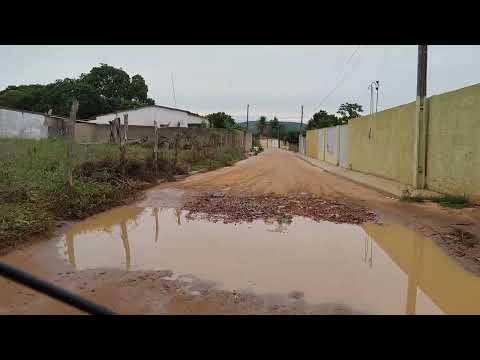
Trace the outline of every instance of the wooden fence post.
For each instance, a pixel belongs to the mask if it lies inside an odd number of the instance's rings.
[[[71,106],[70,117],[67,121],[66,131],[67,153],[66,165],[65,172],[65,181],[67,185],[71,188],[73,187],[73,177],[74,155],[74,143],[75,129],[76,115],[78,111],[79,103],[77,99],[74,99]]]
[[[158,126],[156,120],[154,120],[154,142],[153,151],[154,169],[156,175],[158,172]]]
[[[120,142],[121,158],[121,165],[122,173],[125,174],[126,164],[127,139],[128,137],[127,133],[128,131],[128,114],[124,114],[124,122],[123,133],[119,138]],[[116,118],[118,119],[118,124],[119,134],[120,132],[120,118]]]

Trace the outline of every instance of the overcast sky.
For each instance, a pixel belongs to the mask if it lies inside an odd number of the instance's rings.
[[[104,63],[122,68],[132,76],[138,73],[144,77],[149,88],[149,94],[159,105],[174,106],[170,77],[173,72],[177,107],[200,113],[223,111],[232,115],[238,120],[244,120],[247,102],[251,104],[250,119],[256,119],[261,115],[276,116],[281,120],[300,121],[300,105],[305,106],[305,120],[309,119],[314,112],[320,108],[334,113],[342,102],[357,102],[363,105],[365,112],[369,112],[370,94],[368,88],[370,81],[380,80],[379,110],[414,101],[416,94],[416,74],[417,46],[342,45],[338,46],[101,46],[38,46],[0,46],[0,90],[9,85],[40,83],[44,84],[66,77],[78,77],[82,72],[86,73],[94,66]],[[430,46],[428,56],[428,76],[427,95],[437,94],[480,82],[480,46]]]

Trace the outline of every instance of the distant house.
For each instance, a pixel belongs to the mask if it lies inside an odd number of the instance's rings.
[[[129,125],[146,126],[153,126],[155,119],[160,127],[201,127],[203,123],[208,124],[207,119],[197,114],[185,110],[179,109],[156,105],[151,105],[135,109],[106,114],[97,116],[95,120],[88,121],[91,123],[100,124],[108,124],[117,117],[119,117],[123,123],[123,115],[128,113],[128,119]]]

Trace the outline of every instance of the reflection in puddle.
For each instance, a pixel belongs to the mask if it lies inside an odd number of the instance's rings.
[[[304,300],[311,304],[330,303],[343,304],[364,313],[381,314],[480,314],[480,279],[465,271],[437,247],[433,242],[402,226],[369,224],[361,226],[314,221],[304,218],[270,220],[236,225],[185,219],[186,213],[178,209],[125,207],[108,211],[71,226],[58,245],[61,255],[79,270],[104,267],[132,270],[172,270],[176,277],[190,274],[197,278],[215,282],[230,290],[247,290],[262,294],[288,294],[294,292],[304,293]]]

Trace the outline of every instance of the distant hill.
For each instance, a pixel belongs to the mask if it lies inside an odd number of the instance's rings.
[[[278,122],[283,126],[285,132],[294,131],[299,131],[300,129],[300,123],[296,122],[282,121]],[[254,134],[258,133],[257,125],[256,127],[257,121],[249,121],[248,126],[248,130]],[[246,122],[240,122],[239,125],[244,128],[246,127]],[[307,124],[303,124],[304,128]]]

